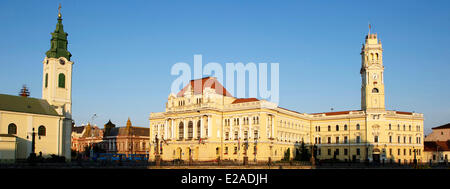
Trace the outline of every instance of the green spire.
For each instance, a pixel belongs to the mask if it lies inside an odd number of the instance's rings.
[[[68,34],[64,32],[63,27],[61,15],[60,11],[58,14],[58,22],[55,30],[52,34],[51,45],[51,49],[46,52],[46,56],[49,58],[55,58],[64,57],[69,60],[72,55],[71,54],[67,49],[68,42],[67,39]]]

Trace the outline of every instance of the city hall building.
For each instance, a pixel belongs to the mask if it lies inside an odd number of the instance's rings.
[[[177,94],[170,94],[167,101],[165,112],[150,113],[150,127],[151,155],[156,154],[156,145],[163,161],[177,159],[199,161],[230,160],[243,161],[243,157],[247,156],[249,161],[275,161],[283,159],[286,153],[290,153],[289,157],[292,159],[303,142],[309,150],[314,146],[316,156],[319,160],[334,159],[345,161],[365,161],[407,163],[413,162],[415,158],[421,163],[423,150],[423,114],[411,112],[394,111],[385,109],[385,98],[383,52],[382,45],[376,34],[369,33],[366,37],[361,52],[361,109],[335,112],[313,113],[301,113],[283,108],[265,100],[250,98],[241,99],[233,97],[214,77],[208,77],[192,81]]]

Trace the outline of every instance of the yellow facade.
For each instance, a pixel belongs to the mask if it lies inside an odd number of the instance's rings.
[[[264,100],[250,99],[238,99],[224,93],[217,93],[218,84],[208,86],[204,83],[218,83],[214,77],[199,79],[201,86],[199,92],[193,81],[178,94],[170,94],[166,106],[166,112],[150,113],[150,133],[151,145],[155,148],[155,137],[164,142],[157,147],[162,151],[161,156],[162,160],[171,160],[178,159],[187,160],[210,161],[218,159],[242,161],[247,151],[248,161],[268,161],[269,157],[274,161],[281,160],[289,148],[291,160],[302,141],[307,147],[316,146],[316,157],[321,160],[334,158],[345,161],[377,161],[409,163],[416,159],[422,162],[423,146],[423,114],[410,112],[389,111],[385,109],[384,72],[381,43],[378,39],[376,34],[367,34],[361,53],[362,59],[361,72],[362,81],[361,94],[361,110],[309,114],[296,112],[282,108],[273,103]],[[155,154],[155,149],[151,148],[151,153]],[[248,150],[245,148],[248,137]]]
[[[16,159],[25,159],[31,154],[32,133],[35,132],[35,153],[39,154],[40,151],[44,157],[48,157],[52,154],[63,156],[68,160],[70,160],[70,135],[71,121],[67,121],[63,116],[56,116],[26,113],[5,111],[0,110],[0,133],[8,133],[8,126],[11,124],[15,124],[17,129],[15,136],[16,145],[9,145],[10,148],[14,147],[14,149],[3,149],[6,151],[14,151]],[[38,127],[45,126],[45,136],[38,136]]]

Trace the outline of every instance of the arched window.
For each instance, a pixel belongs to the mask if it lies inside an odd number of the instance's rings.
[[[46,130],[45,126],[42,126],[42,125],[38,127],[38,136],[46,136]]]
[[[46,73],[45,78],[45,88],[49,87],[48,86],[48,73]]]
[[[189,121],[188,126],[188,140],[191,140],[193,137],[193,122],[191,121]]]
[[[65,88],[65,75],[62,73],[60,73],[58,77],[58,87],[61,88]]]
[[[10,123],[8,126],[8,134],[13,134],[13,135],[17,134],[17,127],[14,123]]]
[[[378,93],[380,91],[376,88],[373,88],[372,93]]]
[[[201,136],[201,121],[198,121],[197,124],[197,138],[200,138]]]
[[[181,141],[184,137],[184,126],[183,122],[180,122],[179,127],[179,138]]]

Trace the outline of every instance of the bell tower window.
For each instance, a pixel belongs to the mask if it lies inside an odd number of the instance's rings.
[[[65,88],[65,75],[62,73],[60,73],[58,77],[58,87],[61,88]]]
[[[372,93],[379,93],[379,90],[377,88],[373,88],[372,91]]]
[[[45,78],[45,88],[49,87],[48,86],[48,73],[46,73]]]

